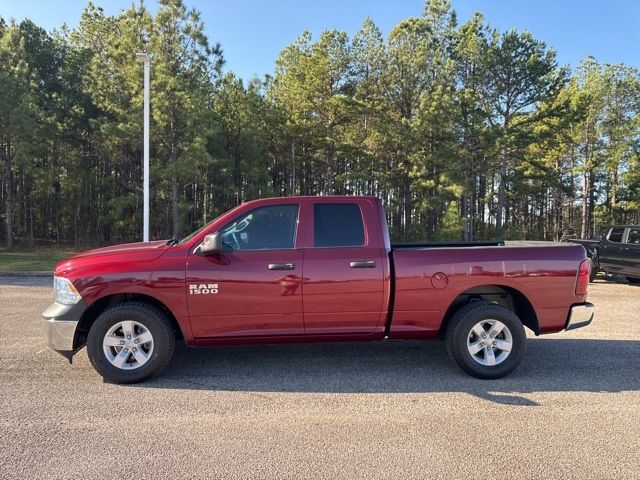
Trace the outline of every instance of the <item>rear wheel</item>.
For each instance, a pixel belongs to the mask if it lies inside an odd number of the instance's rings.
[[[88,356],[93,366],[105,380],[115,383],[133,383],[145,380],[155,375],[166,366],[172,357],[175,345],[175,334],[171,323],[166,314],[152,305],[138,302],[133,302],[117,305],[106,310],[99,316],[90,328],[87,344]]]
[[[513,312],[499,305],[487,302],[474,302],[460,309],[453,317],[447,329],[446,338],[447,349],[450,356],[465,372],[475,377],[483,379],[494,379],[506,376],[518,367],[522,360],[526,349],[526,334],[521,321]]]
[[[626,277],[629,283],[632,284],[640,284],[640,278],[630,277]]]

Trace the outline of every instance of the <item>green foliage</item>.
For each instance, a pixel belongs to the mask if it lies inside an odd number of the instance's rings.
[[[39,239],[83,245],[138,240],[141,231],[142,65],[134,60],[135,52],[145,51],[151,56],[151,200],[152,238],[178,237],[241,202],[257,197],[302,194],[368,194],[384,199],[393,239],[559,238],[597,233],[604,222],[640,222],[640,73],[630,66],[601,64],[589,56],[573,73],[557,65],[555,51],[528,32],[494,30],[479,12],[459,26],[449,0],[427,0],[421,15],[398,22],[386,39],[370,17],[351,39],[344,31],[326,30],[315,37],[307,31],[281,52],[272,75],[246,82],[225,71],[221,47],[207,39],[199,13],[180,0],[162,0],[155,15],[140,2],[112,17],[89,2],[76,29],[47,32],[26,19],[19,24],[0,19],[0,147],[4,229],[0,233],[10,249],[14,237],[29,244]]]
[[[22,249],[14,251],[10,253],[0,251],[0,272],[9,272],[24,271],[31,272],[36,271],[51,272],[59,261],[76,253],[71,249],[40,248],[35,250],[27,249]]]
[[[463,224],[463,220],[459,213],[457,202],[453,201],[447,205],[443,216],[441,228],[439,230],[437,234],[438,238],[443,240],[452,239],[458,239],[462,237],[464,225]]]

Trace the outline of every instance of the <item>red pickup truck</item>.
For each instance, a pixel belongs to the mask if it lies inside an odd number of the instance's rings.
[[[537,335],[585,326],[592,321],[594,308],[586,299],[590,271],[585,249],[580,245],[543,242],[502,243],[498,242],[391,244],[382,203],[374,197],[329,196],[261,199],[242,204],[183,239],[113,246],[84,252],[57,264],[54,274],[54,301],[42,315],[51,347],[69,359],[86,344],[91,363],[106,380],[121,383],[139,382],[156,374],[171,360],[177,338],[197,347],[235,344],[429,339],[444,338],[450,355],[465,372],[480,378],[500,378],[517,368],[526,350],[525,326]]]

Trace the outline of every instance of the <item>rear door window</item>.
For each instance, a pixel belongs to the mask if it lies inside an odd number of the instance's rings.
[[[608,236],[608,240],[611,242],[617,243],[621,243],[622,241],[623,236],[624,232],[624,228],[612,228]]]
[[[359,206],[354,203],[316,203],[314,206],[314,243],[315,247],[344,247],[363,246],[365,241],[365,235],[362,214]]]
[[[640,228],[630,228],[629,231],[627,239],[627,243],[639,245],[640,243]]]

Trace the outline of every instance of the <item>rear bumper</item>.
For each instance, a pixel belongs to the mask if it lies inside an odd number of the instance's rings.
[[[594,305],[588,302],[583,304],[571,306],[565,330],[569,330],[584,327],[590,324],[594,318],[595,309]]]
[[[86,308],[85,302],[81,301],[74,305],[65,305],[55,302],[50,305],[42,314],[42,320],[49,347],[59,352],[74,350],[74,341],[77,327],[80,319]]]

